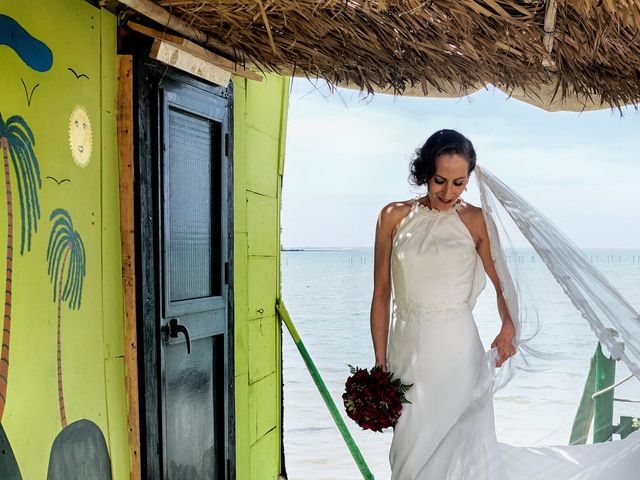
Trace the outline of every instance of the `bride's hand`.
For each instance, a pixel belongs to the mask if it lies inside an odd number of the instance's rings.
[[[498,353],[498,358],[496,362],[496,367],[501,367],[504,362],[509,358],[515,355],[516,351],[514,347],[515,329],[512,322],[505,322],[502,327],[499,333],[490,346],[497,349]]]
[[[389,371],[388,370],[386,361],[384,361],[376,360],[375,365],[377,367],[383,368],[381,369],[385,372]]]

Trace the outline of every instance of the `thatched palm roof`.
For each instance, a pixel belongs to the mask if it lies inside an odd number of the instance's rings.
[[[206,35],[205,43],[242,61],[249,61],[268,71],[324,78],[334,85],[352,85],[367,91],[389,91],[400,94],[465,94],[489,83],[518,96],[527,95],[547,107],[552,99],[566,98],[573,108],[640,103],[640,0],[462,0],[458,1],[310,0],[147,0],[155,3]]]

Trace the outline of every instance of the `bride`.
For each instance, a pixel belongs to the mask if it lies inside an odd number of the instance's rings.
[[[411,164],[411,178],[417,186],[427,186],[427,195],[414,200],[391,203],[383,208],[377,222],[375,246],[374,290],[371,308],[371,327],[376,365],[393,372],[406,383],[413,383],[394,433],[389,456],[393,480],[519,480],[534,479],[555,480],[630,479],[640,478],[640,433],[621,441],[592,445],[533,448],[520,448],[499,443],[495,435],[492,386],[504,365],[515,354],[526,350],[514,286],[508,273],[491,214],[491,205],[483,195],[483,209],[465,203],[461,197],[476,166],[476,156],[472,142],[454,130],[442,130],[433,134],[417,152]],[[501,325],[490,351],[485,353],[472,314],[476,298],[484,287],[487,275],[495,289]],[[591,310],[583,312],[604,344],[615,349],[616,345],[597,321],[587,318]],[[544,248],[532,242],[549,266],[554,260]],[[583,294],[575,305],[582,310],[589,308]],[[573,285],[567,283],[565,290],[569,296]]]

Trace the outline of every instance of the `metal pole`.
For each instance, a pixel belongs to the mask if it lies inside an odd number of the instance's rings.
[[[335,404],[322,378],[301,339],[293,323],[289,314],[281,300],[279,298],[276,303],[276,309],[287,327],[326,405],[361,473],[365,480],[373,480],[374,476],[369,469],[364,458],[361,453],[349,431]]]
[[[613,429],[613,405],[614,391],[612,389],[595,397],[594,430],[593,439],[594,443],[604,442],[612,439]],[[595,391],[598,392],[614,384],[615,380],[615,360],[608,358],[604,355],[600,344],[598,344],[595,356],[596,362],[595,385]]]
[[[570,444],[573,445],[586,443],[594,414],[594,401],[592,396],[595,391],[596,359],[598,350],[591,358],[589,371],[580,402],[573,424],[570,439]]]

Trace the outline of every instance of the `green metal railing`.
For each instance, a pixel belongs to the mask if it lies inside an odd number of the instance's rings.
[[[373,480],[374,477],[367,465],[365,460],[355,442],[344,421],[323,380],[299,335],[293,323],[289,314],[280,298],[276,303],[276,310],[287,327],[321,395],[348,448],[365,480]]]
[[[624,438],[638,429],[638,419],[626,416],[621,416],[619,425],[613,425],[613,411],[614,401],[625,401],[614,398],[615,374],[615,360],[604,355],[599,342],[590,363],[590,368],[577,412],[573,424],[570,439],[570,444],[585,444],[593,421],[593,442],[598,443],[611,440],[614,433]],[[276,310],[287,328],[304,361],[307,368],[319,391],[356,464],[365,480],[375,479],[346,425],[322,378],[297,331],[285,306],[280,299],[276,303]],[[622,383],[632,377],[629,377],[618,384]]]
[[[621,416],[619,425],[613,425],[613,408],[615,400],[614,396],[615,372],[615,360],[604,355],[601,345],[598,343],[596,350],[591,360],[589,372],[573,425],[570,438],[570,444],[585,444],[593,420],[593,442],[598,443],[611,440],[614,432],[624,438],[637,429],[633,417]]]

